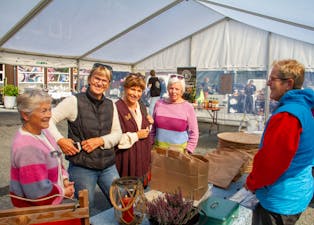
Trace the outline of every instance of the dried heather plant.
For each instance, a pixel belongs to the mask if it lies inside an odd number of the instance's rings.
[[[165,225],[173,224],[174,225],[180,225],[184,224],[194,216],[196,212],[195,208],[193,208],[193,200],[184,200],[181,189],[179,189],[172,194],[166,192],[164,196],[159,196],[155,199],[150,202],[147,202],[147,212],[150,220],[152,224]]]

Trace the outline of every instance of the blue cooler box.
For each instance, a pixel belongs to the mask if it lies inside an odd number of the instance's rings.
[[[233,221],[238,215],[239,209],[239,203],[230,200],[217,197],[209,197],[208,199],[199,204],[200,212],[200,216],[199,225],[230,225]]]

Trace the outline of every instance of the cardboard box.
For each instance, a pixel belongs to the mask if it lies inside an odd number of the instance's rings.
[[[173,150],[157,149],[152,150],[152,178],[150,184],[151,189],[160,191],[165,192],[172,193],[180,188],[182,192],[184,198],[190,199],[197,200],[201,199],[208,189],[208,160],[201,155],[192,155],[186,154]]]

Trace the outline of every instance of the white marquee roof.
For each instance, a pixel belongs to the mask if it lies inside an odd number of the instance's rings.
[[[245,67],[266,68],[271,60],[282,57],[291,57],[299,59],[309,68],[314,68],[314,16],[313,12],[314,0],[301,0],[297,1],[289,0],[256,0],[252,1],[240,0],[235,1],[227,0],[157,0],[41,0],[2,0],[0,10],[0,62],[15,64],[38,64],[58,66],[77,66],[84,67],[96,61],[110,63],[122,70],[136,69],[145,70],[152,68],[172,70],[179,66],[196,66],[202,69]]]

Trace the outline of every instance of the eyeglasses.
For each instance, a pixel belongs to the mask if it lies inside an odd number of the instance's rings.
[[[170,78],[176,78],[180,80],[183,80],[184,78],[184,76],[179,74],[172,74],[171,73]]]
[[[289,79],[290,78],[286,78],[272,77],[268,77],[270,78],[266,81],[270,83],[274,81],[279,80],[284,81]]]
[[[92,78],[94,82],[98,83],[99,85],[99,83],[104,84],[108,84],[110,81],[106,79],[102,79],[99,77],[94,75]]]
[[[113,71],[112,67],[108,65],[99,63],[94,63],[93,68],[94,69],[99,67],[103,67],[109,69],[107,70]]]

